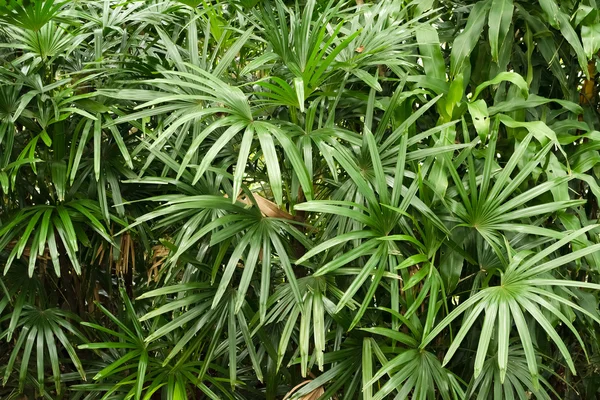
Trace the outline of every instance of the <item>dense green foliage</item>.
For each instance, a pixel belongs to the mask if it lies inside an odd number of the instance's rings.
[[[467,0],[293,1],[221,0],[79,0],[4,2],[0,18],[0,287],[0,399],[444,399],[593,399],[600,395],[600,224],[600,152],[599,86],[600,14],[598,0]]]

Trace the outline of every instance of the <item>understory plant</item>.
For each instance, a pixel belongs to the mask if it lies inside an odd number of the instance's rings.
[[[295,0],[25,0],[0,3],[0,399],[341,399],[483,400],[488,399],[595,399],[600,393],[600,227],[599,223],[600,175],[600,4],[595,0],[572,1],[470,0]]]

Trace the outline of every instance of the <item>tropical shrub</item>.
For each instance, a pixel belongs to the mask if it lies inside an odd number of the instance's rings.
[[[0,294],[0,398],[7,399],[488,399],[593,399],[600,391],[599,235],[600,121],[599,85],[600,9],[596,1],[432,0],[328,1],[172,0],[5,1],[0,16]]]

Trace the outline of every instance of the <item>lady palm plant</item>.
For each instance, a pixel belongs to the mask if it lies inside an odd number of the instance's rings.
[[[578,2],[493,0],[467,1],[248,1],[32,0],[5,5],[0,15],[0,230],[0,321],[2,398],[95,399],[434,399],[595,398],[600,390],[598,276],[600,261],[598,71],[600,43],[600,14],[595,0]]]

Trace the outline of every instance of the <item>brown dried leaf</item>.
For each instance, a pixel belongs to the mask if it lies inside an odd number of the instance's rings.
[[[157,244],[152,249],[152,264],[148,271],[148,283],[153,280],[157,283],[159,278],[159,273],[170,251],[168,248],[160,244]]]
[[[321,386],[307,394],[299,398],[301,400],[316,400],[320,398],[324,393],[324,388]],[[288,400],[298,389],[307,384],[313,381],[311,380],[306,380],[297,385],[288,392],[282,400]]]
[[[294,220],[294,217],[286,211],[280,209],[277,204],[257,194],[253,193],[254,199],[262,214],[267,217],[280,218]],[[253,205],[252,201],[244,194],[242,194],[238,197],[238,201],[248,205]]]

